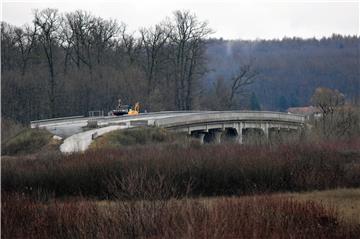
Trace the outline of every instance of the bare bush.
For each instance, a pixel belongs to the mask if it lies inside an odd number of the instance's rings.
[[[2,238],[145,238],[282,238],[357,238],[360,227],[340,221],[338,214],[334,208],[326,208],[311,201],[300,202],[289,198],[264,196],[236,198],[205,199],[197,200],[192,199],[163,201],[101,202],[95,202],[82,199],[61,201],[57,200],[44,203],[21,196],[12,194],[13,195],[3,195],[2,206]]]
[[[311,100],[321,111],[320,117],[314,120],[313,125],[315,126],[313,134],[317,134],[321,137],[329,139],[330,138],[342,138],[349,139],[355,136],[360,136],[360,113],[359,108],[354,105],[345,104],[345,97],[340,91],[326,88],[317,88]]]
[[[324,144],[282,145],[274,147],[264,146],[218,145],[187,147],[139,146],[120,149],[111,149],[91,151],[81,154],[75,154],[58,158],[41,158],[30,160],[21,158],[2,161],[2,191],[9,192],[24,192],[24,188],[31,187],[35,191],[40,190],[52,192],[57,196],[80,195],[101,198],[115,198],[132,200],[139,199],[159,199],[171,197],[237,195],[284,191],[293,191],[323,189],[339,187],[355,187],[360,186],[360,182],[356,176],[352,176],[356,171],[348,170],[359,163],[359,141],[345,142],[336,142]]]

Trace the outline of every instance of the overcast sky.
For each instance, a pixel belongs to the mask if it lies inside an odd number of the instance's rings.
[[[2,0],[2,20],[18,26],[31,22],[33,9],[56,8],[63,12],[73,11],[79,9],[87,10],[98,16],[115,19],[126,23],[131,31],[135,31],[139,28],[153,25],[161,21],[167,16],[171,16],[174,10],[190,10],[198,16],[200,20],[208,20],[210,27],[216,32],[211,36],[229,39],[267,39],[297,36],[306,38],[315,37],[329,36],[333,33],[337,33],[349,35],[359,35],[359,0],[327,0],[303,1],[292,0],[282,1],[264,0],[260,1],[218,0],[120,0],[112,1],[108,0],[102,1],[97,0],[33,1]]]

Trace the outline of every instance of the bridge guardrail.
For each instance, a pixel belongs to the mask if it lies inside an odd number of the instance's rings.
[[[86,117],[82,115],[80,116],[59,117],[57,118],[45,119],[30,121],[30,125],[36,124],[58,122],[60,123],[61,122],[70,120],[75,119],[84,119],[82,120],[95,119],[100,120],[113,121],[111,120],[118,121],[119,119],[123,119],[125,120],[134,118],[134,116],[128,115],[124,115],[120,117],[118,116],[96,116]],[[209,111],[163,111],[161,112],[156,112],[140,113],[139,116],[150,116],[155,115],[153,116],[159,115],[174,114],[185,113],[183,114],[194,113],[200,113],[211,112]]]
[[[213,112],[203,113],[191,115],[172,117],[160,119],[156,119],[153,124],[157,126],[170,127],[180,125],[189,125],[199,123],[206,123],[226,121],[244,121],[248,120],[255,121],[278,121],[294,123],[301,124],[305,124],[305,117],[301,115],[290,114],[284,113],[264,111],[236,111],[238,112],[230,111],[225,111],[221,112]]]
[[[72,119],[85,118],[84,116],[71,116],[67,117],[62,117],[56,118],[46,119],[38,120],[30,121],[31,124],[34,123],[51,122],[54,121],[59,121]]]

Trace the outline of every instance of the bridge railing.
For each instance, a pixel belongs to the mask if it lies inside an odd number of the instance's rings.
[[[56,122],[66,122],[70,120],[86,119],[85,118],[84,116],[71,116],[69,117],[64,117],[56,118],[46,119],[40,120],[30,121],[30,125],[32,129],[33,128],[42,124],[46,124]]]
[[[116,120],[123,119],[125,120],[130,119],[138,117],[136,116],[131,115],[113,116],[96,115],[92,115],[88,117],[82,116],[75,116],[63,117],[46,119],[38,120],[31,121],[30,124],[37,124],[44,123],[44,124],[48,123],[59,122],[68,121],[74,119],[80,119],[85,120],[95,118],[99,120],[106,120],[110,121],[113,120],[118,121]],[[172,114],[179,114],[183,113],[185,114],[194,113],[198,113],[201,111],[164,111],[160,112],[156,112],[140,113],[138,116],[152,116]],[[207,111],[203,111],[201,112],[205,112]]]
[[[183,116],[172,117],[160,119],[156,119],[154,122],[154,125],[162,127],[171,127],[181,125],[189,125],[199,123],[224,122],[225,121],[267,121],[286,122],[290,123],[301,124],[305,123],[305,117],[301,115],[292,114],[276,112],[262,111],[225,111],[221,112],[211,112],[195,114]]]

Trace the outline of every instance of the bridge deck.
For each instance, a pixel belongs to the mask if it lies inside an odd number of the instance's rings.
[[[200,130],[211,130],[226,127],[224,126],[235,127],[240,133],[242,128],[251,127],[261,127],[266,133],[270,127],[293,127],[298,128],[305,124],[305,118],[300,115],[290,114],[278,112],[254,111],[173,111],[171,112],[159,112],[142,114],[135,116],[116,116],[94,117],[83,117],[79,116],[35,121],[31,121],[31,127],[45,128],[54,134],[66,138],[60,148],[62,152],[73,152],[86,150],[86,149],[93,139],[95,135],[99,135],[113,130],[122,129],[147,125],[168,128],[172,128],[181,131],[186,131],[189,133]],[[101,127],[90,130],[85,128],[89,121],[96,121],[97,125]]]

